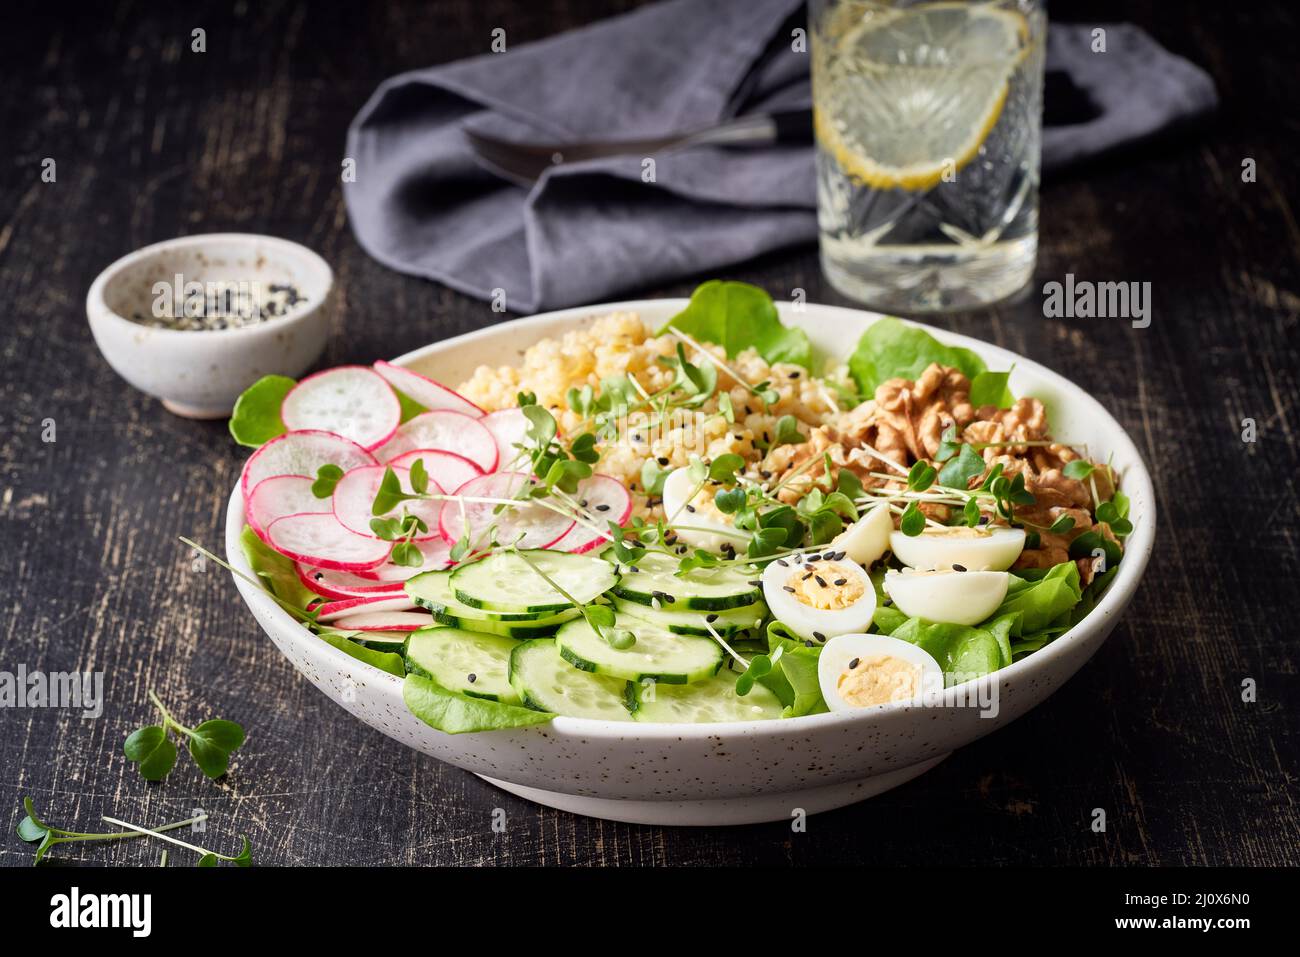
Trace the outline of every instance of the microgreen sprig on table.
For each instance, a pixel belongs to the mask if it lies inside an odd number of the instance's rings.
[[[37,815],[31,797],[24,797],[23,804],[26,815],[17,826],[17,834],[24,842],[37,845],[33,865],[40,864],[51,849],[60,844],[84,842],[108,842],[145,837],[151,837],[181,846],[200,854],[198,866],[205,867],[216,866],[220,859],[242,866],[251,866],[251,846],[246,837],[241,837],[242,849],[238,855],[228,856],[169,837],[166,833],[204,821],[208,815],[200,813],[190,818],[153,828],[137,827],[107,816],[103,820],[128,828],[123,831],[91,833],[74,831],[48,824]]]
[[[160,781],[168,775],[176,763],[178,752],[171,735],[186,736],[189,753],[204,774],[211,779],[219,778],[228,770],[230,755],[245,742],[245,730],[237,723],[221,719],[211,719],[191,728],[178,723],[151,689],[147,695],[162,716],[162,724],[139,727],[126,738],[123,749],[128,760],[138,765],[142,777],[150,781]]]

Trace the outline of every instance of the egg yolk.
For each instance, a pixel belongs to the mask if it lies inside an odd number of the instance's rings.
[[[921,670],[918,666],[894,656],[885,655],[868,659],[855,659],[850,663],[850,667],[839,676],[837,688],[843,700],[853,707],[866,707],[901,700],[908,700],[914,697],[919,689]]]
[[[814,564],[814,572],[801,567],[792,574],[786,584],[796,600],[806,606],[819,610],[837,610],[847,608],[860,600],[866,591],[860,577],[836,563]]]

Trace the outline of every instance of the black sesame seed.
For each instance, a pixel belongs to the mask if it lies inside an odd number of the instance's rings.
[[[860,658],[855,658],[850,661],[849,666],[849,670],[853,670],[856,669],[860,662]]]
[[[814,554],[806,557],[806,562],[816,562],[822,560],[822,555],[818,554]]]
[[[676,598],[672,595],[664,594],[664,598],[668,604],[672,604],[676,602]]]
[[[767,470],[760,470],[759,473],[761,478],[765,480],[772,478],[772,473]]]
[[[688,503],[685,507],[689,513],[695,513],[696,511],[695,507],[689,504]]]
[[[665,457],[658,457],[657,461],[660,466],[667,466],[669,463],[669,459]]]
[[[611,507],[607,504],[600,504],[596,506],[596,510],[603,512],[608,511]]]
[[[323,580],[323,574],[319,572],[317,572],[314,577],[315,577],[315,580],[319,581]]]
[[[815,579],[818,585],[823,589],[828,587],[826,582],[819,574]]]
[[[708,623],[712,623],[718,620],[719,615],[715,613],[711,613],[706,616],[706,620]]]
[[[751,580],[746,583],[754,587],[762,587],[762,580]]]
[[[469,683],[473,683],[476,682],[477,678],[476,674],[472,673],[467,675]]]
[[[790,593],[794,593],[795,589],[793,587],[786,585],[788,586],[783,586],[783,590],[784,590]]]
[[[585,499],[581,499],[579,503],[582,508],[586,508],[588,505],[588,501]]]
[[[782,567],[788,567],[788,563],[782,559],[778,559],[777,564]]]
[[[966,567],[960,564],[954,563],[952,567],[954,571],[963,572],[967,571]]]
[[[800,372],[796,370],[789,373],[788,376],[789,379],[798,379],[800,376]]]
[[[814,631],[813,635],[816,640],[820,642],[826,642],[826,636],[822,633],[818,631]]]
[[[834,581],[834,585],[839,586],[843,586],[847,584],[847,579],[839,578]]]
[[[815,647],[813,640],[805,640],[804,644],[806,647],[811,648]]]
[[[801,577],[801,581],[806,581],[813,577],[814,572],[808,571]]]
[[[641,571],[637,566],[631,565],[628,570],[633,573],[638,573]]]
[[[805,570],[811,572],[816,570],[814,566],[810,564],[806,563],[803,566]]]
[[[676,550],[678,554],[686,554],[689,548],[685,545],[679,545]]]

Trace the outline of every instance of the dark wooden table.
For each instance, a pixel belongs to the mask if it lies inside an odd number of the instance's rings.
[[[11,835],[25,794],[57,822],[92,828],[103,812],[156,823],[207,809],[220,833],[247,832],[263,864],[778,864],[789,863],[1300,864],[1297,660],[1297,347],[1300,342],[1300,186],[1293,40],[1300,28],[1292,3],[1237,5],[1093,4],[1097,19],[1131,19],[1214,74],[1224,101],[1218,118],[1191,135],[1048,182],[1042,196],[1042,243],[1036,291],[1020,304],[936,322],[1024,353],[1085,385],[1128,427],[1154,473],[1161,511],[1158,544],[1140,593],[1108,644],[1064,689],[1023,720],[957,753],[924,777],[867,803],[811,819],[805,835],[780,824],[706,830],[646,828],[579,818],[523,802],[373,732],[316,692],[261,635],[224,572],[192,563],[177,535],[219,544],[226,500],[242,458],[221,424],[179,420],[117,378],[97,353],[84,320],[84,291],[102,266],[133,248],[178,234],[237,229],[280,234],[315,247],[333,264],[344,298],[325,361],[371,361],[501,319],[484,304],[382,268],[359,250],[347,225],[338,179],[345,125],[386,75],[483,51],[496,25],[516,44],[629,7],[629,2],[461,3],[94,5],[75,13],[54,3],[8,14],[0,38],[0,302],[5,307],[0,405],[0,567],[6,613],[0,625],[0,670],[103,670],[107,708],[96,722],[59,710],[0,710],[0,863],[25,864],[31,852]],[[242,721],[251,734],[228,779],[212,785],[184,761],[164,785],[146,785],[120,755],[124,734],[152,717],[144,695],[151,687],[195,721],[214,714]],[[1044,319],[1041,286],[1070,272],[1083,279],[1151,281],[1154,322],[1140,331],[1124,321]],[[728,271],[781,295],[802,286],[812,301],[843,302],[820,277],[814,248],[801,248]],[[152,863],[158,851],[141,846],[72,846],[66,860]],[[189,52],[192,28],[207,30],[207,53]],[[695,278],[644,293],[687,295]],[[1106,833],[1090,830],[1094,807],[1107,810]],[[57,182],[40,179],[45,157],[57,161]],[[1243,419],[1256,420],[1258,441],[1242,442]],[[496,807],[507,813],[504,835],[489,826]],[[1243,160],[1255,160],[1257,181],[1242,182]],[[1242,701],[1244,680],[1256,682],[1258,700]],[[56,422],[56,442],[41,441],[47,419]]]

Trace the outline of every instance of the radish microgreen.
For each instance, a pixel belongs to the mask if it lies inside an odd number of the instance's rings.
[[[510,546],[510,550],[523,561],[554,590],[577,608],[590,627],[612,647],[620,650],[632,647],[636,641],[635,634],[627,629],[616,627],[617,617],[612,607],[606,604],[591,603],[583,604],[578,601],[539,566],[514,546]]]
[[[327,464],[320,467],[311,487],[312,494],[319,499],[330,498],[338,482],[343,478],[344,472],[340,467],[334,464]]]
[[[17,834],[24,842],[37,845],[33,865],[39,865],[52,848],[60,844],[83,842],[108,842],[148,836],[178,844],[201,854],[199,866],[214,866],[219,858],[244,866],[251,865],[251,848],[246,838],[242,838],[243,848],[240,854],[232,858],[167,837],[164,833],[206,821],[207,815],[200,813],[190,818],[150,829],[124,824],[112,818],[104,817],[107,821],[127,827],[125,831],[101,833],[78,832],[48,824],[37,815],[31,797],[23,797],[23,807],[26,813],[17,826]]]
[[[142,777],[150,781],[163,780],[176,764],[178,751],[171,738],[172,734],[188,738],[187,746],[192,758],[206,776],[212,779],[220,778],[228,769],[230,756],[245,741],[245,731],[237,723],[220,719],[211,719],[191,728],[179,723],[164,706],[151,689],[147,696],[162,716],[162,725],[150,725],[137,729],[126,738],[123,749],[128,761],[137,764]]]
[[[1093,464],[1083,459],[1075,459],[1065,464],[1062,473],[1066,478],[1077,480],[1082,480],[1089,477],[1093,472],[1095,468]]]

